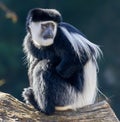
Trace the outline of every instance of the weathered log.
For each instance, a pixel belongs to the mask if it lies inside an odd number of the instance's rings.
[[[31,106],[27,105],[24,103],[18,100],[9,94],[4,93],[0,92],[0,122],[119,122],[115,114],[108,103],[105,101],[100,102],[93,105],[87,106],[83,108],[79,109],[76,111],[56,112],[55,113],[55,114],[51,116],[47,116],[37,111]]]

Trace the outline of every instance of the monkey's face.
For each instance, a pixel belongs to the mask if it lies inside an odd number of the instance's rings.
[[[49,46],[53,44],[54,43],[54,39],[57,31],[57,23],[56,23],[52,21],[47,21],[41,22],[42,21],[38,22],[31,22],[29,25],[29,27],[32,39],[34,44],[39,48],[42,46]]]

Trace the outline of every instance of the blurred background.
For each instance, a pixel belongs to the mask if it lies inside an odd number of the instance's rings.
[[[63,20],[73,25],[79,29],[87,36],[89,40],[101,46],[104,56],[99,62],[99,66],[100,68],[98,76],[99,83],[99,89],[109,98],[109,102],[118,117],[120,118],[120,0],[91,0],[93,1],[87,0],[31,0],[0,0],[0,91],[6,92],[11,94],[20,100],[23,100],[21,95],[23,88],[28,86],[27,69],[24,63],[24,55],[22,51],[22,45],[24,37],[26,33],[25,27],[26,17],[29,10],[35,7],[50,8],[54,8],[60,11],[63,16]]]

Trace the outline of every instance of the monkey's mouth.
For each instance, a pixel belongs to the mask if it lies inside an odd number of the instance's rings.
[[[49,35],[45,35],[42,37],[46,40],[49,39],[53,39],[53,35],[51,34]]]
[[[43,35],[43,38],[46,39],[53,39],[54,36],[52,31],[51,30],[47,30]]]

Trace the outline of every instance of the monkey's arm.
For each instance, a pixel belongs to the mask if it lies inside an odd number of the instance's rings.
[[[56,68],[57,73],[64,78],[69,78],[76,72],[80,71],[88,60],[88,56],[81,51],[81,57],[78,57],[78,56],[74,50],[70,43],[64,34],[60,31],[58,36],[56,36],[60,39],[56,39],[57,41],[56,43],[55,41],[55,45],[56,49],[55,51],[57,56],[60,58],[60,62]],[[59,42],[60,40],[59,45],[58,44],[58,40]]]
[[[57,73],[64,78],[69,78],[72,74],[78,70],[77,64],[74,63],[71,58],[67,57],[68,58],[63,58],[60,63],[56,68]]]
[[[44,113],[48,115],[52,114],[55,110],[55,107],[52,94],[51,85],[49,81],[50,79],[50,75],[51,77],[49,70],[47,69],[48,65],[48,61],[46,60],[47,61],[42,61],[38,63],[35,67],[33,71],[33,83],[32,87],[35,99],[37,103],[40,110]]]
[[[60,26],[62,25],[59,26],[56,40],[58,41],[55,42],[56,46],[57,48],[58,46],[59,52],[57,49],[56,53],[58,51],[58,53],[57,53],[59,56],[61,60],[61,61],[57,67],[56,68],[56,69],[58,73],[59,74],[63,77],[66,78],[70,78],[70,76],[71,76],[76,72],[80,71],[89,59],[88,55],[86,53],[83,48],[83,46],[81,49],[81,45],[79,48],[79,41],[77,41],[74,37],[74,36],[78,36],[77,40],[78,39],[80,39],[78,35],[74,35],[78,33],[74,28],[70,28],[72,27],[65,24],[64,25]],[[73,48],[73,46],[78,47],[78,52]],[[78,56],[78,53],[79,53],[80,56]],[[60,43],[59,44],[59,45],[56,44]],[[73,31],[75,32],[72,32]]]
[[[82,56],[80,61],[78,58],[79,57],[71,56],[73,55],[69,56],[66,56],[62,59],[60,63],[56,68],[57,73],[64,78],[70,78],[75,72],[82,71],[80,70],[84,68],[83,67],[86,63],[88,61],[88,57]]]

